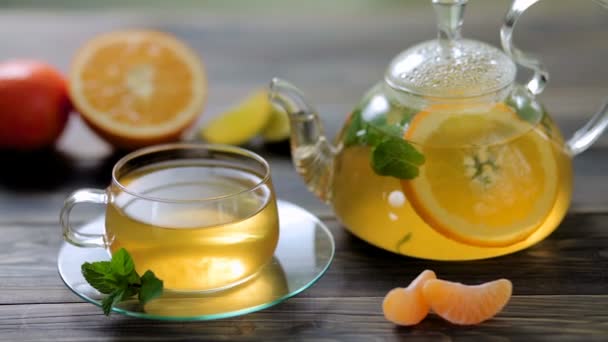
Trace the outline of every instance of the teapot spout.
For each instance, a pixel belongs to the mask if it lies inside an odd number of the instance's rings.
[[[335,149],[324,135],[323,128],[316,110],[309,104],[300,90],[284,80],[274,78],[271,82],[269,92],[271,102],[288,113],[291,131],[290,142],[292,157],[296,170],[304,180],[309,190],[316,194],[320,199],[327,203],[331,202],[331,187]]]

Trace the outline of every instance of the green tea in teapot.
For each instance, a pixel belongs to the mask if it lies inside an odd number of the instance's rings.
[[[482,42],[463,38],[461,31],[466,0],[431,0],[438,19],[438,39],[419,43],[403,51],[390,62],[382,80],[376,82],[351,112],[333,143],[325,137],[316,111],[297,88],[280,79],[274,79],[271,85],[271,100],[289,114],[291,125],[291,148],[294,165],[310,190],[332,207],[343,226],[358,237],[380,248],[418,258],[441,260],[468,260],[495,257],[524,249],[542,240],[558,227],[568,210],[572,193],[572,157],[589,148],[608,126],[608,102],[569,140],[565,142],[558,128],[536,96],[542,92],[548,80],[548,74],[541,62],[512,46],[513,27],[521,13],[537,1],[514,1],[506,16],[500,34],[503,50]],[[516,83],[517,64],[533,70],[533,78],[526,84]]]
[[[570,159],[563,147],[563,142],[558,130],[548,117],[535,126],[521,119],[511,107],[501,103],[493,106],[438,105],[413,115],[403,138],[410,142],[425,158],[417,176],[410,180],[378,175],[370,164],[371,147],[359,144],[344,147],[338,154],[333,178],[332,201],[337,215],[354,234],[373,244],[404,254],[431,259],[474,259],[507,253],[535,243],[554,230],[565,214],[570,201],[572,182]]]

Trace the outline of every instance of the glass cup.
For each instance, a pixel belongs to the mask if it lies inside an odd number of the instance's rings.
[[[233,287],[254,277],[271,259],[277,245],[279,233],[277,206],[268,163],[255,153],[233,146],[176,143],[145,148],[129,154],[117,162],[113,169],[111,185],[104,190],[92,189],[77,190],[66,199],[60,217],[64,239],[71,244],[82,247],[102,247],[112,253],[124,247],[133,257],[136,270],[140,275],[150,269],[163,281],[166,289],[176,291],[213,292]],[[105,204],[105,232],[101,234],[83,234],[72,228],[69,218],[71,210],[76,204],[85,202]]]

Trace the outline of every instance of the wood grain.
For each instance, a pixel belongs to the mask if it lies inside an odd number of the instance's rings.
[[[26,154],[14,154],[6,153],[0,157],[3,167],[0,168],[0,223],[23,222],[41,222],[45,223],[58,222],[58,215],[64,200],[69,193],[79,188],[92,187],[102,188],[109,185],[112,165],[127,152],[116,151],[100,159],[88,160],[83,161],[60,151],[45,151],[44,153]],[[597,212],[602,213],[608,210],[608,148],[598,147],[589,150],[574,159],[575,184],[570,212],[575,213]],[[309,193],[300,178],[295,172],[285,145],[271,148],[253,145],[248,147],[266,158],[270,161],[275,188],[279,197],[297,204],[321,217],[329,217],[333,215],[331,209]],[[103,208],[88,205],[76,208],[74,213],[77,220],[101,213]],[[45,170],[44,176],[40,174],[40,170]],[[89,139],[85,136],[79,139]]]
[[[490,341],[533,341],[537,340],[554,341],[604,341],[608,335],[608,313],[605,309],[608,305],[608,295],[596,296],[514,296],[499,316],[477,327],[460,327],[448,323],[433,314],[420,324],[412,328],[397,327],[386,321],[381,313],[381,297],[295,298],[271,308],[239,318],[197,323],[178,323],[147,321],[114,315],[109,319],[103,316],[99,309],[88,304],[74,303],[66,304],[14,305],[0,306],[0,341],[29,341],[50,340],[83,341],[115,340],[128,341],[181,341],[190,340],[213,341],[224,340],[247,341],[283,341],[287,340],[310,341],[439,341],[461,340]]]
[[[458,262],[437,262],[397,256],[374,247],[346,232],[336,220],[325,220],[336,239],[336,255],[332,266],[323,278],[311,289],[303,293],[300,297],[332,297],[341,296],[350,297],[383,296],[390,288],[407,285],[422,269],[432,269],[444,279],[474,284],[504,277],[511,279],[515,288],[514,293],[520,295],[605,295],[608,283],[608,214],[576,214],[568,216],[559,229],[547,239],[539,244],[521,252],[499,258],[478,261]],[[0,304],[19,304],[81,302],[78,298],[65,288],[56,271],[56,256],[61,240],[59,228],[55,224],[0,225],[4,238],[0,244]]]

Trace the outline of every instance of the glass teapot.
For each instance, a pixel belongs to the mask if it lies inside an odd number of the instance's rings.
[[[374,85],[352,112],[333,144],[326,139],[316,112],[298,89],[283,80],[273,79],[269,93],[273,102],[289,114],[292,129],[291,146],[295,167],[311,191],[332,206],[339,220],[353,234],[374,245],[393,252],[419,258],[439,260],[464,260],[488,258],[517,251],[539,242],[556,229],[569,207],[572,191],[572,157],[588,148],[601,134],[608,124],[608,103],[568,141],[564,141],[557,126],[535,97],[545,86],[548,75],[542,64],[514,47],[512,43],[513,26],[523,11],[539,0],[514,0],[500,32],[505,53],[485,43],[461,38],[460,31],[466,0],[433,0],[439,31],[438,39],[421,43],[402,52],[390,63],[383,80]],[[533,70],[535,76],[525,85],[515,84],[516,63]]]

